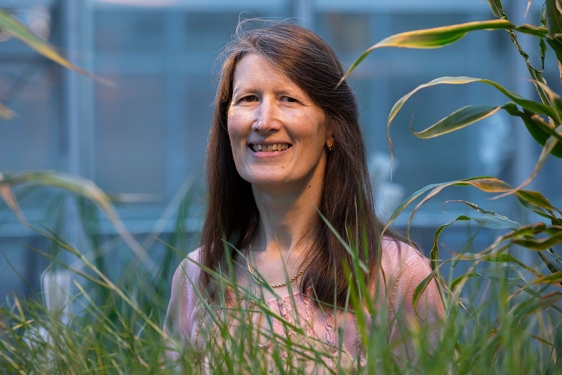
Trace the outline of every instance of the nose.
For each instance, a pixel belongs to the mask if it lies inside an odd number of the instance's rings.
[[[258,108],[256,118],[253,124],[252,128],[257,131],[265,132],[278,130],[281,124],[277,107],[274,100],[268,99],[262,99]]]

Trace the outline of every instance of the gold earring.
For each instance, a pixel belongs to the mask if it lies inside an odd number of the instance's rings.
[[[332,152],[334,145],[333,143],[328,143],[327,146],[330,152],[331,150]]]

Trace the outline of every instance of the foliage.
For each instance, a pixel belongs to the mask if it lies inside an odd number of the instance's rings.
[[[166,305],[171,255],[183,252],[170,245],[168,254],[156,264],[145,255],[151,243],[139,244],[122,224],[112,204],[115,198],[101,191],[93,182],[58,172],[48,171],[0,175],[0,196],[24,224],[85,264],[87,270],[78,270],[39,248],[33,249],[75,275],[75,292],[67,297],[68,304],[58,309],[47,308],[43,302],[10,298],[0,308],[0,373],[37,374],[196,373],[303,374],[306,361],[325,373],[344,373],[349,370],[337,356],[335,370],[327,366],[332,354],[309,338],[301,326],[275,316],[261,297],[249,291],[239,289],[234,281],[222,275],[217,275],[225,287],[234,288],[248,303],[229,312],[237,327],[233,334],[221,313],[211,303],[205,306],[208,317],[217,324],[217,336],[209,337],[203,351],[187,347],[166,336],[160,327]],[[524,184],[515,188],[494,177],[481,176],[426,186],[408,197],[391,216],[390,223],[417,201],[409,220],[428,201],[450,186],[472,187],[488,193],[515,196],[520,204],[545,220],[532,225],[524,225],[470,202],[462,201],[472,212],[440,226],[435,235],[430,257],[433,273],[414,291],[414,305],[433,276],[438,279],[445,294],[447,318],[440,330],[441,340],[429,351],[428,326],[416,326],[406,334],[415,349],[416,358],[406,361],[392,357],[393,346],[387,342],[387,323],[367,325],[364,313],[374,313],[373,307],[350,297],[350,307],[356,311],[362,346],[367,354],[367,363],[356,365],[356,373],[428,373],[432,374],[513,373],[559,373],[562,356],[561,298],[562,260],[555,247],[562,241],[562,211],[551,204],[540,192],[524,190]],[[522,120],[532,136],[544,149],[527,184],[534,177],[549,155],[562,157],[562,100],[544,83],[541,70],[533,67],[517,42],[517,31],[537,37],[543,56],[549,44],[560,62],[562,39],[562,6],[560,0],[547,0],[541,26],[510,24],[500,0],[488,0],[494,15],[500,19],[403,33],[385,39],[367,50],[350,69],[349,73],[375,49],[385,47],[436,48],[456,42],[469,32],[496,29],[505,30],[526,62],[541,102],[521,97],[490,80],[466,77],[442,77],[415,88],[395,104],[389,116],[387,128],[407,100],[418,91],[434,85],[480,83],[491,85],[510,100],[502,106],[469,106],[459,109],[435,124],[414,134],[421,138],[437,137],[461,129],[502,110]],[[11,187],[22,184],[56,187],[79,197],[84,222],[91,221],[92,206],[96,205],[113,223],[115,230],[146,266],[146,272],[135,269],[116,281],[80,249],[63,238],[57,231],[35,227],[26,221]],[[471,222],[484,228],[499,229],[502,233],[484,249],[471,249],[470,242],[449,260],[441,262],[439,238],[443,231],[456,222]],[[0,29],[11,32],[48,57],[58,59],[49,45],[29,34],[5,12],[0,12]],[[291,335],[280,337],[256,330],[249,322],[248,315],[256,311],[271,319],[279,319]],[[510,250],[515,245],[538,253],[549,271],[534,268],[518,259]],[[191,202],[185,189],[171,211],[179,210],[173,238],[179,239],[185,232],[185,209]],[[452,276],[463,262],[469,265],[457,276],[444,281],[441,270],[450,266]],[[85,231],[90,244],[98,243],[95,226]],[[359,280],[353,287],[358,295],[369,295]],[[165,353],[170,350],[178,352],[178,360],[168,360]],[[271,344],[265,355],[259,346],[263,339]]]

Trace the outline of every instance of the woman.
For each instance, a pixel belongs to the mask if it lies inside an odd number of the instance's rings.
[[[375,216],[363,142],[355,97],[347,83],[337,84],[344,73],[336,55],[326,43],[311,31],[293,24],[279,23],[265,28],[237,32],[234,39],[225,49],[207,155],[209,202],[200,247],[181,263],[173,279],[171,299],[165,323],[166,332],[181,339],[184,345],[200,347],[220,331],[217,319],[207,318],[214,312],[227,319],[226,327],[234,331],[228,319],[250,325],[263,334],[255,344],[266,352],[274,338],[295,338],[299,331],[330,354],[344,353],[338,361],[325,358],[327,367],[365,363],[364,334],[360,332],[358,317],[368,327],[383,323],[383,329],[395,355],[402,357],[413,355],[412,346],[400,340],[403,328],[419,322],[432,325],[443,316],[443,307],[437,286],[433,280],[425,290],[416,309],[412,304],[412,291],[430,272],[427,260],[389,231],[382,234],[383,225]],[[234,311],[233,305],[252,312],[250,317],[237,318],[224,314],[225,310]],[[248,295],[263,297],[264,304],[249,301]],[[231,287],[220,287],[225,277],[234,281]],[[358,297],[363,282],[369,296]]]

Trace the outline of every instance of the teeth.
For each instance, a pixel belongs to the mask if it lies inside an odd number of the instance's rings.
[[[287,144],[283,144],[279,143],[281,144],[265,145],[253,144],[252,147],[253,151],[258,152],[268,152],[279,151],[283,151],[289,148],[291,146]]]

